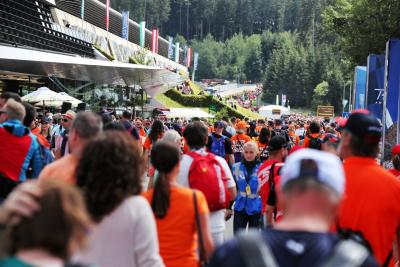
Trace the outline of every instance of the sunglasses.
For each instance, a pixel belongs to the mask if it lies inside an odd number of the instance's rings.
[[[64,122],[68,122],[70,120],[68,119],[63,119],[62,121]]]

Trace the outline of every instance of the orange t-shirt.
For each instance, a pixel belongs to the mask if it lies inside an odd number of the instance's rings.
[[[68,154],[48,165],[42,170],[38,178],[39,180],[46,179],[59,179],[64,181],[70,184],[76,184],[76,177],[75,172],[79,161],[78,157],[72,154]]]
[[[400,180],[379,166],[374,159],[370,158],[354,157],[350,157],[343,162],[346,178],[346,188],[344,198],[342,202],[339,217],[339,224],[341,228],[349,228],[355,231],[361,231],[372,247],[374,255],[379,263],[383,264],[387,257],[394,241],[396,240],[396,233],[400,225]]]
[[[149,150],[150,150],[152,146],[152,142],[150,138],[150,137],[147,136],[144,142],[143,147],[144,149]],[[158,137],[158,140],[162,138],[162,135]]]
[[[234,153],[241,153],[243,152],[243,148],[244,144],[252,140],[248,135],[244,134],[236,134],[238,135],[234,135],[231,139],[232,143],[232,148]]]
[[[193,190],[188,188],[176,187],[171,187],[170,202],[170,207],[165,217],[161,219],[159,218],[155,218],[156,220],[159,244],[160,248],[160,254],[166,266],[171,267],[198,267],[198,261],[196,253],[197,249],[197,233],[193,197]],[[202,192],[196,190],[197,201],[199,214],[208,214],[209,211],[206,200]],[[150,190],[142,195],[151,203],[153,194],[153,190]]]
[[[310,144],[310,140],[309,136],[306,136],[304,139],[303,147],[308,148]],[[318,133],[314,133],[316,134],[310,134],[310,135],[312,138],[316,138],[321,135]]]
[[[147,135],[146,132],[143,128],[139,128],[138,130],[139,136],[144,137],[148,136]]]

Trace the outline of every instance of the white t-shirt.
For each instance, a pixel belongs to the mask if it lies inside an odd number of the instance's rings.
[[[91,230],[86,249],[77,253],[73,256],[73,261],[88,265],[92,264],[97,267],[108,267],[112,266],[125,267],[158,267],[165,266],[159,254],[159,249],[156,225],[152,211],[147,200],[141,196],[134,196],[126,199],[110,214],[102,219],[102,221]]]
[[[183,156],[180,162],[180,171],[177,179],[177,183],[185,187],[189,187],[189,173],[190,167],[193,161],[193,158],[187,155],[183,155]],[[211,233],[219,233],[225,231],[225,225],[224,210],[218,210],[220,211],[210,212],[210,228]],[[227,183],[227,187],[230,188],[235,187],[236,185],[230,169],[225,159],[218,156],[215,157],[219,162],[225,174],[228,179]],[[203,149],[195,152],[205,155],[207,152]]]

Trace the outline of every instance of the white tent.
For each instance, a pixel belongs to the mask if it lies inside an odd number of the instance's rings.
[[[192,118],[196,117],[201,118],[214,118],[214,116],[204,111],[199,108],[170,108],[170,111],[165,111],[164,114],[169,118]]]
[[[48,106],[52,103],[63,101],[64,97],[64,96],[57,93],[53,91],[46,87],[41,87],[35,91],[28,94],[22,97],[22,101],[33,103],[39,103],[37,104],[42,105],[44,104]]]
[[[64,92],[60,92],[59,94],[61,94],[64,98],[65,100],[63,101],[72,103],[72,106],[75,107],[79,104],[83,102],[82,101],[71,96]]]
[[[281,117],[283,115],[288,115],[290,114],[290,110],[287,108],[282,106],[274,105],[267,105],[269,106],[264,106],[259,109],[259,112],[260,116],[273,119],[277,119]]]

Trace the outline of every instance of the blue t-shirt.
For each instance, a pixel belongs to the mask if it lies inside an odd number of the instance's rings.
[[[324,233],[296,232],[282,231],[269,229],[261,233],[265,242],[267,242],[271,249],[274,255],[276,260],[280,267],[309,267],[320,266],[329,257],[339,240],[338,237],[332,234]],[[212,256],[209,267],[246,267],[245,263],[240,254],[239,248],[236,239],[232,240],[217,248],[217,249]],[[369,257],[363,264],[362,267],[377,267],[379,266],[373,258]]]

